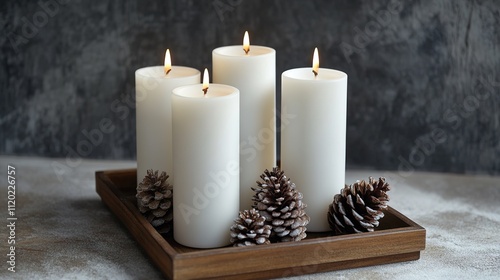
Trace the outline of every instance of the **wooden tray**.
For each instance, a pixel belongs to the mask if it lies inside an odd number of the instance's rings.
[[[332,236],[328,233],[309,233],[307,238],[299,242],[279,243],[241,248],[231,247],[212,249],[195,249],[183,246],[175,242],[172,235],[162,236],[150,225],[137,209],[135,196],[136,178],[136,169],[104,171],[96,172],[96,190],[104,202],[121,221],[165,276],[172,279],[221,279],[261,279],[305,274],[414,260],[420,259],[420,251],[425,249],[425,229],[392,208],[388,207],[378,229],[374,232],[337,236]]]

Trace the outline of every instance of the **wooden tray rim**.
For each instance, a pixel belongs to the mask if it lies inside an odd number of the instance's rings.
[[[389,212],[408,225],[408,226],[363,233],[337,236],[320,237],[316,238],[306,239],[299,242],[276,243],[265,245],[246,247],[226,247],[210,249],[198,249],[192,252],[179,252],[160,234],[153,227],[142,215],[137,209],[137,207],[126,198],[121,191],[109,177],[108,175],[112,174],[116,176],[122,173],[136,172],[136,169],[122,169],[118,170],[114,170],[96,171],[96,191],[103,198],[102,192],[107,190],[100,190],[97,186],[97,181],[100,180],[104,182],[108,188],[119,201],[121,210],[128,212],[128,216],[134,219],[131,223],[139,224],[142,229],[142,234],[148,234],[161,249],[172,263],[164,259],[155,259],[152,255],[154,252],[149,251],[139,242],[156,264],[160,266],[164,265],[171,268],[168,272],[172,275],[166,275],[172,277],[174,270],[173,262],[178,261],[183,261],[198,258],[204,258],[217,255],[228,254],[238,254],[246,252],[265,251],[281,248],[299,248],[310,245],[330,244],[349,240],[369,238],[376,238],[402,232],[423,232],[425,236],[425,229],[421,226],[393,208],[389,206],[387,210]],[[123,222],[130,232],[131,229],[122,218],[117,213],[113,213]],[[389,256],[395,253],[387,250],[386,254],[382,254],[379,256]],[[397,254],[414,252],[416,250],[412,249],[407,252],[402,251],[398,251]],[[425,249],[425,239],[424,244],[420,250]],[[134,232],[131,233],[138,242]],[[164,267],[159,268],[165,273]],[[105,202],[108,206],[109,201]]]

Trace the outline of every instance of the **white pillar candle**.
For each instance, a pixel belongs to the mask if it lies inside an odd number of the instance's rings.
[[[246,55],[242,45],[221,47],[213,50],[212,56],[213,60],[214,82],[233,86],[240,89],[240,209],[251,209],[253,193],[251,187],[256,187],[256,182],[265,169],[270,169],[276,165],[275,92],[275,60],[276,55],[274,49],[262,46],[252,46]]]
[[[171,99],[171,94],[173,89],[180,86],[199,83],[200,79],[200,72],[196,69],[179,66],[172,66],[170,71],[167,75],[164,66],[153,66],[139,69],[135,72],[136,88],[136,131],[137,175],[137,185],[141,182],[149,169],[164,171],[170,176],[169,181],[173,180],[172,149]]]
[[[202,84],[174,88],[172,98],[173,135],[174,177],[173,189],[174,197],[173,203],[174,217],[174,238],[177,242],[186,246],[198,248],[211,248],[224,246],[230,243],[230,228],[239,211],[239,90],[231,86],[216,84],[210,84],[206,96],[202,90]]]
[[[347,75],[343,72],[330,69],[318,68],[316,77],[311,68],[299,68],[289,70],[282,73],[282,105],[287,108],[287,113],[297,115],[294,119],[286,123],[282,123],[281,146],[281,167],[296,185],[299,191],[303,193],[303,200],[307,205],[306,211],[311,219],[307,227],[308,231],[319,232],[330,230],[327,220],[328,205],[332,202],[334,196],[344,186],[345,180],[346,113],[347,109]]]

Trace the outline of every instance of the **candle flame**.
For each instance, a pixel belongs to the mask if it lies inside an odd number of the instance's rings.
[[[202,89],[202,90],[204,93],[204,95],[206,95],[209,87],[209,76],[207,68],[205,68],[203,76]]]
[[[245,32],[243,40],[243,49],[245,52],[245,54],[248,54],[250,50],[250,42],[249,38],[248,31],[245,31]]]
[[[314,50],[313,59],[312,72],[314,73],[315,77],[318,75],[319,67],[319,58],[317,46]]]
[[[167,49],[165,54],[164,67],[165,74],[169,74],[172,69],[171,60],[170,52],[169,49]]]

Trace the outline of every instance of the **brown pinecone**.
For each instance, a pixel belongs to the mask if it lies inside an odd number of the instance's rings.
[[[377,180],[369,176],[369,181],[357,181],[353,184],[349,186],[345,185],[340,194],[336,194],[332,203],[329,207],[328,216],[328,221],[331,229],[337,234],[355,233],[373,231],[379,224],[379,219],[383,218],[384,214],[383,210],[386,209],[389,198],[387,192],[391,189],[385,178],[382,177]]]
[[[172,185],[168,184],[166,181],[169,176],[164,171],[158,176],[158,171],[153,172],[153,170],[147,170],[147,174],[137,188],[137,192],[136,196],[139,210],[154,227],[161,233],[168,233],[172,227],[173,213],[172,205],[173,191]]]
[[[294,183],[289,180],[279,168],[275,167],[271,172],[267,170],[260,176],[263,182],[257,181],[258,188],[251,188],[256,192],[253,198],[254,203],[253,207],[259,210],[261,216],[266,217],[266,224],[272,225],[271,242],[279,242],[298,241],[306,238],[306,226],[310,220],[305,211],[306,205],[302,201],[302,193],[298,192]]]
[[[248,210],[240,211],[239,216],[231,227],[231,237],[230,241],[235,247],[254,246],[252,245],[271,244],[269,239],[271,232],[271,226],[266,224],[265,223],[266,219],[260,215],[258,211],[254,209]]]

